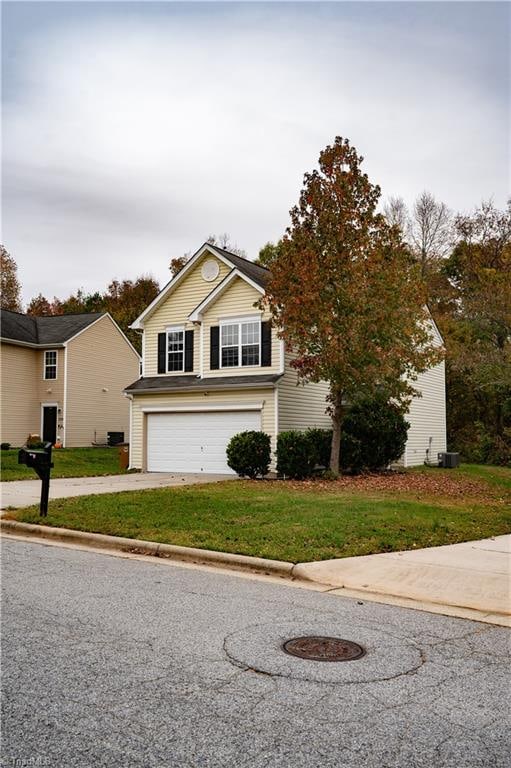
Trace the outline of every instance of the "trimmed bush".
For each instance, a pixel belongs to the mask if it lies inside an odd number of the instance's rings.
[[[8,450],[11,448],[11,444],[7,442],[4,442],[0,444],[0,450]]]
[[[317,463],[322,467],[328,468],[330,464],[332,433],[332,429],[309,428],[305,433],[312,442],[317,452]]]
[[[294,479],[303,479],[310,476],[318,463],[319,455],[315,442],[308,433],[296,430],[280,432],[277,438],[277,472],[279,475]]]
[[[399,407],[391,403],[382,395],[359,400],[350,406],[344,418],[341,439],[341,469],[355,472],[384,469],[401,457],[405,447],[409,425]]]
[[[384,469],[401,457],[404,451],[409,425],[406,421],[399,407],[390,403],[382,396],[360,399],[348,408],[342,425],[340,470],[357,473],[365,470],[374,471]],[[304,432],[296,430],[279,433],[277,440],[277,474],[294,479],[303,479],[311,476],[317,464],[329,470],[332,434],[331,430],[315,428]]]
[[[229,467],[241,477],[246,476],[252,479],[257,477],[267,475],[271,459],[271,448],[270,437],[266,433],[259,431],[246,431],[237,434],[232,437],[227,447],[227,462]]]

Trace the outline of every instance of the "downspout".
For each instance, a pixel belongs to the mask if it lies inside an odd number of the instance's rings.
[[[67,341],[64,344],[64,386],[63,409],[63,431],[64,433],[62,443],[63,448],[67,447],[66,446],[67,440],[67,377],[68,355],[68,350]]]
[[[132,441],[133,419],[133,396],[127,393],[124,393],[124,396],[129,399],[129,437],[128,441],[129,447],[129,459],[128,470],[133,469],[132,464]]]
[[[199,369],[199,374],[201,379],[203,378],[204,370],[204,361],[203,357],[204,343],[204,339],[203,334],[204,324],[201,319],[200,324],[200,333],[199,340],[200,338],[199,350],[200,354]]]

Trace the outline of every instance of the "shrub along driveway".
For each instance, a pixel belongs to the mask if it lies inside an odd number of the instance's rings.
[[[419,469],[398,474],[363,476],[328,482],[244,481],[138,491],[58,500],[51,503],[48,517],[43,521],[48,525],[298,562],[413,549],[467,541],[507,533],[511,528],[511,469],[469,466],[457,470]],[[14,519],[34,523],[41,523],[36,507],[17,512]]]

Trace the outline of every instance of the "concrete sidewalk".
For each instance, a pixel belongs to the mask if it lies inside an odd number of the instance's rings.
[[[73,497],[92,494],[98,494],[197,484],[215,482],[223,480],[235,480],[237,476],[231,475],[208,474],[198,473],[135,473],[130,474],[95,477],[71,478],[60,478],[52,479],[50,485],[50,499]],[[20,508],[39,503],[41,490],[41,483],[38,479],[30,480],[4,482],[0,483],[0,497],[2,510],[8,507]]]
[[[503,535],[489,539],[417,550],[347,558],[300,564],[295,567],[293,576],[339,588],[339,594],[345,589],[373,595],[402,598],[427,605],[432,604],[479,611],[489,617],[495,615],[511,617],[511,535]]]

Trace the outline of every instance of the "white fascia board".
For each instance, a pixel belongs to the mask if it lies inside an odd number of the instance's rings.
[[[143,328],[144,322],[169,294],[182,280],[206,251],[232,269],[234,265],[224,257],[211,249],[207,243],[204,243],[181,270],[169,281],[155,298],[129,327],[135,330]]]
[[[239,278],[245,281],[262,295],[265,293],[264,289],[237,269],[233,269],[205,298],[192,312],[188,317],[189,321],[196,322],[201,321],[204,311],[216,301],[234,279]]]
[[[236,275],[235,276],[236,270],[232,269],[223,279],[192,311],[188,316],[188,320],[192,322],[200,322],[202,312],[208,305],[212,301],[219,296],[232,281]]]
[[[59,348],[64,348],[65,344],[62,342],[50,344],[41,344],[35,343],[25,342],[18,340],[7,338],[1,337],[0,342],[4,344],[9,344],[14,346],[18,346],[32,349],[37,350],[51,350]]]
[[[217,404],[212,403],[196,405],[192,404],[179,406],[148,406],[141,409],[143,413],[161,413],[184,412],[200,412],[223,411],[231,411],[262,410],[265,402],[251,403],[244,403],[234,402],[230,404],[221,403]]]

